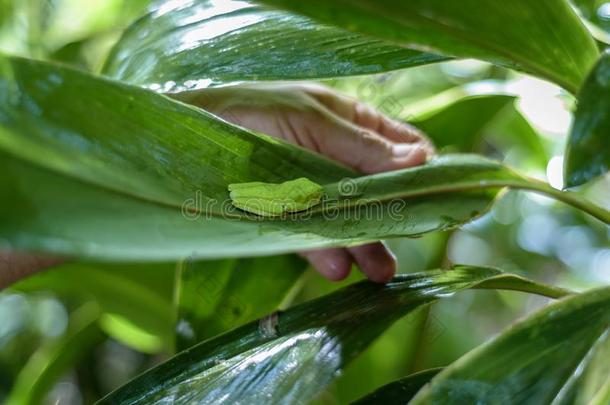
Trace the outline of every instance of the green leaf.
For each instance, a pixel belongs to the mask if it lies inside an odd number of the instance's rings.
[[[177,340],[176,345],[179,352],[195,344],[263,316],[268,313],[278,309],[280,305],[300,278],[306,265],[304,261],[292,255],[261,258],[241,259],[230,259],[211,261],[184,261],[180,267],[180,280],[177,299],[178,305]]]
[[[395,381],[377,389],[377,390],[353,403],[355,405],[364,405],[368,404],[372,405],[381,404],[407,404],[417,393],[420,389],[442,370],[440,367],[419,372],[408,376],[402,379]]]
[[[444,156],[425,166],[362,177],[352,171],[304,149],[226,123],[200,109],[174,101],[150,91],[102,79],[56,65],[17,58],[0,58],[0,246],[109,260],[145,260],[150,261],[264,255],[291,252],[302,249],[353,245],[389,237],[412,236],[453,228],[483,213],[489,206],[498,189],[508,186],[536,190],[575,206],[609,223],[610,213],[572,194],[559,192],[545,184],[522,177],[498,163],[476,156]],[[252,181],[279,182],[304,177],[325,186],[326,202],[304,213],[277,219],[265,219],[242,212],[229,203],[227,185]]]
[[[108,259],[155,260],[207,257],[217,257],[272,254],[306,248],[352,244],[388,236],[415,235],[452,226],[470,219],[473,213],[483,211],[492,200],[488,194],[457,193],[452,200],[435,196],[410,202],[395,213],[410,220],[398,223],[386,214],[392,208],[386,205],[372,218],[358,221],[338,215],[325,219],[318,215],[306,220],[261,221],[222,203],[228,201],[227,184],[259,180],[277,182],[305,177],[322,184],[334,184],[345,177],[356,176],[354,172],[295,146],[232,126],[199,109],[187,106],[148,91],[99,79],[84,73],[49,64],[14,58],[3,58],[0,65],[0,149],[4,150],[0,164],[1,239],[5,245],[18,248]]]
[[[216,0],[183,0],[162,3],[154,10],[131,26],[116,45],[105,66],[105,74],[130,83],[144,86],[163,92],[176,92],[228,82],[250,80],[277,80],[312,79],[378,73],[445,60],[449,58],[406,49],[372,38],[316,23],[307,18],[285,12],[270,10],[248,1]]]
[[[600,41],[600,47],[610,43],[610,23],[607,17],[607,12],[600,13],[607,2],[606,0],[570,0],[578,10],[581,17],[596,40]]]
[[[553,403],[587,403],[595,397],[599,400],[608,398],[607,349],[610,320],[610,288],[602,288],[573,296],[549,306],[506,330],[490,342],[475,349],[445,369],[420,391],[411,403],[416,404],[441,403],[447,404],[477,403],[511,403],[530,404]],[[564,401],[570,398],[581,398],[583,402]]]
[[[65,335],[57,339],[46,342],[32,355],[17,376],[12,389],[5,403],[10,404],[31,404],[42,403],[45,395],[70,367],[89,352],[93,347],[101,342],[105,337],[99,326],[99,310],[95,304],[86,304],[71,314],[69,328]]]
[[[425,131],[441,151],[477,152],[481,153],[489,150],[489,144],[505,152],[518,149],[538,168],[545,169],[549,158],[540,136],[515,106],[517,95],[510,92],[505,83],[491,80],[487,80],[453,88],[416,103],[406,109],[405,119]]]
[[[523,291],[561,297],[567,293],[514,276],[505,274],[495,269],[460,266],[450,271],[441,270],[399,276],[387,285],[360,282],[321,298],[301,304],[281,313],[276,313],[193,347],[145,373],[102,399],[100,404],[123,403],[127,404],[146,403],[162,403],[170,399],[175,403],[214,403],[220,400],[231,403],[246,401],[250,403],[283,403],[304,402],[312,399],[331,382],[344,367],[397,319],[410,312],[443,297],[467,288],[475,288],[488,282],[496,282],[504,288],[517,288]]]
[[[181,208],[186,199],[195,197],[195,190],[203,190],[205,199],[226,200],[228,184],[246,182],[252,179],[265,179],[272,182],[304,176],[324,185],[355,173],[319,156],[283,142],[235,127],[198,108],[190,107],[143,89],[101,79],[86,73],[52,64],[25,59],[0,57],[0,148],[22,159],[71,177],[144,200]]]
[[[594,17],[598,8],[606,1],[604,0],[571,0],[572,3],[582,12],[583,16],[590,19]]]
[[[324,398],[331,397],[338,403],[350,403],[383,385],[408,373],[415,362],[425,332],[429,326],[429,307],[422,307],[397,321],[380,336],[343,370],[339,376],[312,405],[317,403],[324,404]]]
[[[38,273],[15,284],[11,289],[27,292],[51,290],[70,300],[77,300],[81,302],[96,302],[102,313],[102,327],[111,336],[142,351],[157,353],[163,348],[170,349],[173,343],[173,329],[175,322],[172,306],[173,283],[175,276],[175,264],[119,264],[67,263],[54,267],[51,271]],[[157,340],[157,344],[137,344],[143,339],[130,339],[134,330],[139,330],[141,335],[148,335]],[[131,325],[129,329],[112,327],[119,318],[124,326]]]
[[[449,198],[438,196],[410,200],[394,207],[386,205],[374,209],[366,222],[366,209],[351,218],[338,211],[327,219],[322,215],[316,215],[307,220],[263,221],[255,219],[245,221],[204,215],[183,216],[179,209],[143,202],[136,198],[130,198],[40,169],[3,154],[0,160],[0,180],[1,208],[0,237],[4,246],[23,249],[111,260],[136,260],[159,261],[188,257],[203,258],[268,255],[311,248],[349,245],[382,238],[418,234],[451,228],[486,209],[492,199],[489,195],[460,193],[454,194]],[[67,201],[65,195],[71,195]]]
[[[509,4],[492,0],[411,0],[407,1],[389,0],[342,0],[330,2],[322,0],[299,2],[287,0],[263,0],[264,3],[292,10],[330,24],[371,35],[413,48],[418,48],[458,57],[470,57],[525,71],[553,81],[571,91],[575,92],[598,56],[596,43],[566,0],[513,0]]]
[[[449,147],[457,152],[475,152],[481,139],[483,129],[487,126],[500,111],[514,101],[514,96],[493,94],[462,98],[434,114],[410,121],[426,133],[438,148]]]
[[[589,354],[587,354],[586,365],[578,374],[573,382],[564,393],[562,404],[579,404],[602,405],[610,403],[610,361],[610,330],[607,330],[593,346]]]
[[[564,164],[565,173],[564,175],[566,187],[572,187],[581,185],[594,178],[606,173],[610,167],[610,137],[608,133],[610,126],[610,53],[606,51],[582,88],[578,98],[578,106],[566,150]]]
[[[15,0],[0,0],[0,28],[4,28],[2,26],[6,21],[8,18],[12,16],[13,12],[14,5],[13,2]]]
[[[545,144],[544,140],[538,132],[514,105],[512,104],[507,106],[501,111],[496,116],[484,129],[483,134],[485,140],[501,150],[505,152],[518,150],[523,155],[527,157],[528,162],[532,162],[532,165],[542,170],[546,169],[550,157]]]
[[[70,0],[0,0],[0,50],[10,54],[42,58],[51,57],[56,51],[70,43],[79,42],[98,36],[111,34],[109,46],[116,42],[122,30],[144,12],[151,0],[120,0],[85,2]],[[97,53],[92,48],[89,52]],[[103,49],[104,54],[110,49]]]
[[[490,188],[507,187],[529,190],[549,196],[586,212],[605,223],[610,225],[610,211],[596,205],[575,193],[564,192],[554,189],[549,185],[532,178],[528,178],[515,172],[499,163],[474,155],[444,155],[421,167],[360,177],[325,186],[326,192],[329,199],[322,207],[315,207],[308,212],[324,212],[351,207],[360,207],[364,208],[381,201],[391,201],[395,202],[399,199],[469,190],[478,190]],[[348,200],[341,197],[346,188],[359,197]]]

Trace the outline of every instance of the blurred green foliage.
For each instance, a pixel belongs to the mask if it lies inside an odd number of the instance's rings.
[[[0,400],[18,397],[25,364],[32,376],[40,373],[34,357],[62,347],[84,323],[96,325],[91,337],[82,341],[81,353],[65,363],[43,395],[45,403],[79,404],[92,402],[173,352],[176,265],[103,265],[91,263],[73,263],[23,281],[0,294]],[[420,67],[382,75],[323,81],[328,85],[371,104],[388,115],[412,121],[426,130],[443,151],[471,151],[501,159],[561,188],[562,152],[572,117],[573,98],[554,85],[483,63],[465,60]],[[557,285],[580,289],[610,282],[610,236],[607,228],[574,209],[532,194],[509,191],[487,216],[458,231],[407,240],[395,240],[389,243],[399,260],[401,272],[407,273],[452,263],[496,266]],[[423,369],[446,365],[486,340],[515,319],[547,303],[543,298],[496,291],[470,292],[461,293],[399,321],[360,357],[317,402],[326,404],[349,403],[389,381]],[[120,31],[145,10],[149,0],[24,0],[18,1],[0,0],[0,51],[67,62],[97,72]],[[296,303],[320,296],[363,277],[357,272],[343,283],[331,284],[309,270],[290,299]],[[594,0],[580,1],[584,15],[604,29],[610,28],[610,3]],[[585,187],[584,193],[599,204],[610,208],[610,180],[607,176]],[[259,298],[267,293],[261,289],[248,292]],[[85,307],[96,314],[82,320]]]

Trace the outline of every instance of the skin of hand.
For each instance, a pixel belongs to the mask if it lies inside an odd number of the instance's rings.
[[[63,260],[59,258],[48,256],[17,252],[0,251],[0,290],[6,287],[22,278],[62,262]]]
[[[181,101],[198,106],[234,124],[294,143],[326,156],[358,171],[369,174],[406,168],[423,164],[434,154],[434,146],[421,131],[405,123],[393,120],[370,107],[351,98],[339,94],[325,87],[313,84],[291,83],[287,84],[250,84],[201,90],[183,93],[173,96]],[[349,275],[352,263],[356,263],[371,281],[382,283],[390,280],[396,272],[396,259],[381,241],[352,248],[315,250],[299,253],[328,280],[342,280]]]
[[[421,131],[407,124],[393,120],[366,105],[319,85],[298,83],[284,84],[251,84],[201,90],[173,95],[176,99],[199,106],[234,124],[273,136],[310,149],[366,174],[395,170],[423,164],[434,152],[433,146]],[[313,250],[299,253],[328,280],[341,280],[349,275],[352,263],[356,263],[370,280],[381,283],[389,281],[396,272],[396,261],[394,255],[380,242],[357,247],[338,249]],[[22,278],[63,262],[61,258],[16,252],[0,251],[0,290]]]

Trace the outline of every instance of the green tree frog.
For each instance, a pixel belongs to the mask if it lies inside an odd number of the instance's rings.
[[[279,216],[286,213],[304,211],[320,203],[324,195],[324,191],[322,186],[306,178],[300,178],[278,184],[258,182],[231,184],[228,187],[233,205],[245,211],[263,216]]]

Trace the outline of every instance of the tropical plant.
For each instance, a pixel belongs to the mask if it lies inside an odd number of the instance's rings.
[[[411,364],[372,385],[370,381],[337,398],[351,401],[372,388],[358,403],[610,403],[610,287],[599,278],[574,291],[530,279],[560,270],[545,247],[534,247],[535,260],[511,246],[516,220],[497,220],[503,226],[489,227],[500,250],[498,262],[453,265],[449,259],[460,257],[460,229],[522,208],[523,190],[536,195],[546,213],[521,219],[522,247],[543,234],[550,241],[564,228],[581,238],[566,239],[555,254],[568,267],[583,264],[582,256],[568,255],[582,239],[595,240],[596,268],[610,265],[608,172],[610,161],[610,55],[601,51],[606,32],[592,17],[593,1],[543,0],[463,0],[239,1],[235,0],[99,1],[81,16],[80,24],[68,25],[70,1],[0,2],[0,142],[0,247],[70,257],[72,261],[18,283],[9,292],[15,297],[34,297],[46,290],[62,298],[70,312],[64,332],[12,363],[0,393],[9,404],[40,403],[69,368],[92,359],[92,350],[109,337],[143,354],[176,353],[169,358],[139,365],[147,371],[109,393],[98,389],[83,393],[84,400],[102,403],[325,403],[340,376],[367,358],[376,342],[385,342],[389,357],[411,358]],[[442,150],[440,156],[419,167],[365,176],[307,150],[228,123],[190,102],[194,95],[241,97],[273,98],[272,91],[233,85],[241,81],[324,80],[424,129]],[[417,365],[416,353],[432,343],[422,337],[433,316],[432,309],[460,291],[471,290],[514,290],[557,300],[527,316],[451,363]],[[379,239],[393,239],[401,259],[417,246],[423,265],[407,267],[386,286],[360,281],[339,289],[318,285],[305,274],[306,263],[290,253],[304,249],[351,246]],[[229,184],[256,181],[276,183],[301,177],[320,183],[329,201],[302,214],[263,219],[227,205]],[[554,99],[576,108],[565,146],[529,121],[522,83],[555,90]],[[562,155],[565,190],[537,178],[541,168],[556,168],[552,155]],[[494,292],[521,309],[526,299]],[[448,80],[450,67],[467,70]]]

